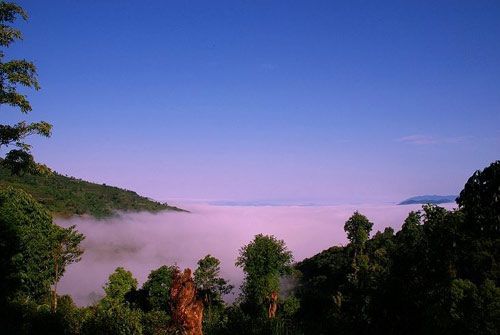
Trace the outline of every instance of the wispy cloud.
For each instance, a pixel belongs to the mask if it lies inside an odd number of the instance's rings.
[[[437,143],[436,139],[435,138],[431,136],[421,135],[408,135],[410,136],[405,136],[398,139],[399,142],[422,145],[425,144],[433,144]]]
[[[399,142],[417,145],[443,144],[461,144],[471,139],[470,136],[446,137],[441,137],[426,135],[416,134],[418,135],[411,135],[402,137],[396,140]]]

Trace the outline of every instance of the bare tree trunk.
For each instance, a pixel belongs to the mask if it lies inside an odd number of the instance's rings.
[[[54,286],[52,291],[51,300],[51,312],[54,313],[57,311],[57,286],[58,282],[59,272],[58,255],[56,254],[54,261],[55,261],[54,265],[55,281]]]
[[[270,302],[268,310],[268,318],[270,319],[275,317],[276,315],[277,308],[278,294],[277,292],[272,292],[270,296]]]
[[[172,312],[172,319],[175,325],[180,328],[182,334],[187,335],[203,335],[202,327],[203,319],[203,311],[204,307],[202,299],[197,298],[196,286],[192,278],[190,269],[185,269],[183,273],[176,271],[173,276],[173,282],[170,291],[170,305]]]

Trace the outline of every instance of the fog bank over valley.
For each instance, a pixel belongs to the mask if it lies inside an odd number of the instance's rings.
[[[284,241],[293,254],[296,261],[300,261],[334,245],[341,245],[347,242],[346,235],[343,229],[344,223],[357,209],[374,223],[372,234],[389,226],[398,231],[410,210],[420,210],[421,205],[400,206],[390,204],[376,205],[312,206],[222,206],[192,204],[183,207],[192,213],[161,212],[157,214],[143,213],[123,213],[116,217],[104,220],[97,220],[87,217],[76,217],[69,219],[56,219],[57,223],[62,226],[76,225],[78,230],[86,235],[83,245],[85,252],[80,262],[69,266],[59,285],[59,293],[64,294],[71,294],[78,305],[90,304],[102,294],[102,287],[116,267],[122,266],[131,271],[138,280],[140,285],[146,280],[150,271],[164,265],[176,264],[181,268],[189,267],[194,270],[199,259],[210,253],[221,260],[221,275],[238,288],[243,280],[243,272],[233,265],[241,247],[251,241],[256,233],[271,234]],[[447,204],[442,206],[449,209],[456,207],[456,204]],[[231,302],[237,293],[226,298]]]

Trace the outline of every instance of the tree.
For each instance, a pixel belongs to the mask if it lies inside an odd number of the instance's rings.
[[[173,278],[173,273],[177,270],[177,266],[168,266],[164,265],[148,274],[148,280],[143,285],[141,290],[146,298],[149,309],[167,312],[169,310],[170,290]]]
[[[0,254],[1,298],[21,298],[25,300],[38,300],[48,295],[50,287],[55,278],[53,269],[54,267],[53,252],[56,248],[57,242],[54,238],[60,228],[52,223],[52,218],[49,212],[24,191],[8,187],[0,191]]]
[[[245,281],[242,287],[242,291],[246,304],[256,312],[258,309],[265,310],[266,302],[269,308],[273,308],[276,303],[277,294],[279,294],[279,283],[280,277],[287,274],[291,274],[292,270],[291,266],[293,261],[292,253],[288,250],[283,240],[279,240],[273,236],[258,234],[251,243],[241,248],[235,264],[242,268],[245,273]]]
[[[216,258],[210,255],[207,255],[198,261],[198,267],[194,273],[194,281],[199,295],[202,299],[205,307],[204,310],[204,317],[203,319],[204,329],[209,330],[215,328],[220,320],[220,314],[222,314],[224,306],[222,295],[229,294],[233,287],[224,278],[220,277],[220,261]]]
[[[488,278],[498,283],[500,260],[500,161],[495,161],[483,170],[475,172],[467,181],[457,200],[460,211],[463,215],[463,222],[460,228],[462,237],[458,244],[461,255],[458,268],[462,276],[472,281],[475,285],[479,286]]]
[[[101,306],[97,306],[90,317],[86,321],[82,327],[81,334],[86,335],[143,335],[143,328],[142,321],[143,313],[139,310],[134,310],[123,304],[114,304],[105,307]]]
[[[476,171],[467,181],[457,200],[459,207],[466,217],[467,230],[475,235],[485,237],[489,239],[496,239],[500,238],[500,161],[496,161],[482,171]]]
[[[137,289],[138,280],[134,278],[131,272],[127,270],[122,267],[117,267],[113,273],[109,276],[108,281],[103,288],[106,294],[104,300],[107,302],[116,303],[120,304],[125,302],[125,295],[132,290]]]
[[[12,334],[23,333],[32,333],[32,331],[21,331],[21,329],[36,329],[36,333],[60,333],[56,331],[49,331],[60,321],[56,321],[65,313],[50,313],[48,306],[51,285],[55,286],[63,274],[67,265],[79,259],[80,252],[78,246],[83,236],[72,227],[66,229],[58,226],[52,222],[52,217],[48,211],[28,194],[21,190],[8,187],[0,190],[0,323],[4,326],[6,333]],[[55,312],[57,295],[55,289],[51,302],[52,312]]]
[[[194,280],[196,284],[198,292],[201,292],[205,301],[209,303],[214,302],[221,301],[224,294],[228,294],[234,288],[224,278],[220,277],[220,261],[216,258],[210,255],[207,255],[198,261],[198,267],[194,273]]]
[[[65,228],[60,228],[56,230],[54,238],[57,243],[55,249],[53,250],[54,264],[54,274],[55,278],[54,280],[51,307],[52,312],[57,311],[57,285],[59,281],[64,273],[66,267],[70,264],[80,261],[84,250],[79,246],[85,237],[75,229],[75,225]]]
[[[367,217],[361,214],[356,210],[351,217],[345,222],[344,229],[351,244],[354,248],[356,253],[362,251],[372,229],[373,223],[368,220]]]
[[[0,148],[14,145],[18,149],[13,149],[7,153],[2,163],[10,169],[12,173],[19,174],[27,172],[39,172],[46,171],[46,167],[36,165],[30,152],[31,146],[24,141],[28,136],[36,134],[47,137],[51,135],[52,126],[48,123],[43,121],[32,123],[21,121],[14,125],[0,124]],[[14,109],[19,109],[21,113],[26,114],[32,111],[32,107],[26,96],[18,92],[19,85],[36,90],[41,89],[38,81],[36,67],[32,62],[22,59],[5,60],[4,50],[0,49],[0,112],[5,112],[1,108],[2,104]],[[22,40],[22,35],[21,31],[11,25],[19,18],[27,20],[28,16],[24,9],[12,2],[0,1],[0,48],[7,48],[17,40]]]
[[[373,226],[373,223],[369,221],[367,217],[361,214],[356,210],[351,217],[345,222],[344,229],[350,242],[350,246],[354,253],[352,260],[352,272],[349,276],[350,280],[354,283],[358,281],[358,272],[362,266],[365,269],[368,264],[368,259],[363,252],[370,233]]]
[[[107,282],[103,288],[106,294],[99,304],[91,308],[92,315],[88,317],[82,328],[81,334],[112,335],[116,335],[143,334],[143,328],[141,323],[143,315],[142,310],[130,308],[125,298],[128,293],[137,289],[138,282],[133,276],[131,272],[119,266],[108,278]]]

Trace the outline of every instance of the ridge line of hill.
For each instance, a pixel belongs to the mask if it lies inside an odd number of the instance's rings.
[[[48,175],[35,175],[27,174],[20,176],[12,175],[8,169],[0,166],[0,189],[9,186],[22,189],[31,195],[54,215],[62,217],[70,217],[76,215],[90,215],[96,218],[104,218],[114,216],[118,211],[131,212],[145,211],[154,213],[161,211],[189,212],[184,209],[168,205],[140,195],[135,192],[117,187],[94,183],[73,177],[62,175],[56,172]]]

